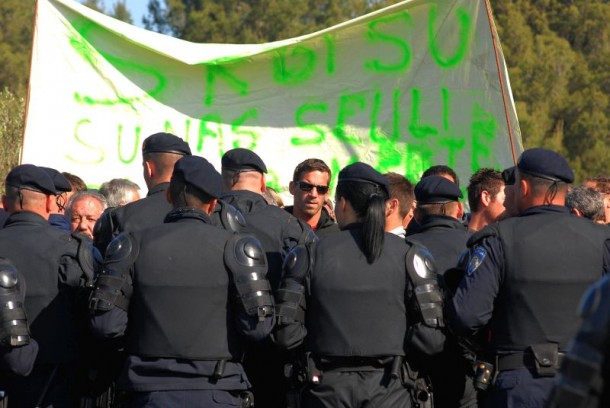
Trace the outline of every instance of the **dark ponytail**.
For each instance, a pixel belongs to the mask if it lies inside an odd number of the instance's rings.
[[[368,263],[372,263],[381,256],[383,246],[385,231],[385,209],[388,196],[385,190],[378,185],[365,182],[347,181],[338,183],[336,193],[337,197],[344,197],[351,205],[357,215],[363,221],[363,233],[362,250],[367,259]]]

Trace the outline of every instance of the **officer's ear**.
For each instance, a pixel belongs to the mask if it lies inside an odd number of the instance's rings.
[[[51,195],[45,195],[45,210],[47,214],[50,214],[54,212],[54,209],[56,205],[55,198],[55,196]]]
[[[211,215],[217,205],[218,200],[216,199],[212,199],[209,203],[205,204],[203,210],[206,214]]]
[[[144,176],[145,180],[146,178],[151,179],[156,172],[156,170],[154,164],[151,160],[146,160],[143,162],[144,172]]]
[[[290,181],[289,186],[289,192],[293,195],[295,195],[295,185],[294,181]]]
[[[263,173],[259,173],[261,174],[260,189],[261,193],[263,193],[265,192],[267,188],[266,187],[266,183],[265,174]]]
[[[458,208],[457,213],[457,217],[455,217],[459,220],[462,220],[464,215],[464,211],[462,202],[458,201],[457,202],[457,206]]]

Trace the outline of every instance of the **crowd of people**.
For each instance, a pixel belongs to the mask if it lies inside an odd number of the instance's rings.
[[[31,164],[16,165],[6,177],[0,217],[0,407],[260,407],[264,408],[407,407],[610,407],[608,350],[610,303],[610,178],[597,175],[574,187],[574,175],[563,156],[541,147],[524,151],[515,166],[502,170],[484,168],[476,171],[463,191],[456,173],[446,165],[431,166],[416,183],[397,173],[381,174],[368,164],[357,162],[344,167],[337,176],[336,192],[329,191],[333,173],[324,161],[313,157],[296,165],[288,188],[294,203],[287,207],[266,183],[267,165],[254,151],[237,147],[222,155],[220,172],[204,158],[192,155],[189,145],[174,134],[156,133],[142,142],[143,173],[148,193],[141,199],[139,185],[125,179],[113,179],[90,191],[78,176]]]

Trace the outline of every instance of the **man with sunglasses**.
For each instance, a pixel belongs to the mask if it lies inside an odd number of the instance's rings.
[[[492,334],[486,350],[496,371],[494,384],[485,397],[486,406],[500,407],[543,407],[569,342],[577,332],[579,321],[576,311],[580,300],[586,289],[604,274],[610,271],[610,235],[606,228],[570,214],[565,204],[565,196],[575,176],[565,159],[556,152],[540,148],[524,150],[515,168],[504,172],[505,183],[512,183],[505,200],[507,207],[515,216],[490,225],[473,235],[469,242],[469,258],[464,276],[447,310],[453,331],[461,335],[469,335],[488,325]]]
[[[323,160],[311,158],[302,162],[294,169],[293,180],[289,185],[289,190],[294,198],[294,205],[286,207],[285,210],[309,225],[319,238],[330,233],[339,231],[339,228],[326,209],[324,205],[325,201],[329,194],[329,186],[331,178],[331,170]]]

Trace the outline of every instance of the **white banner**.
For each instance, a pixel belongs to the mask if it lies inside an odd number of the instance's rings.
[[[47,166],[79,175],[91,187],[115,177],[128,177],[145,188],[141,174],[141,142],[146,136],[163,130],[185,138],[194,153],[209,159],[220,171],[220,156],[233,147],[253,148],[268,165],[270,185],[285,192],[295,165],[308,157],[325,159],[336,175],[339,169],[354,161],[366,161],[382,172],[395,171],[416,181],[424,169],[433,164],[448,164],[464,179],[480,167],[504,168],[512,165],[523,146],[502,53],[485,0],[410,0],[313,34],[278,42],[255,45],[195,44],[145,30],[102,15],[70,0],[38,0],[26,127],[21,162]]]

